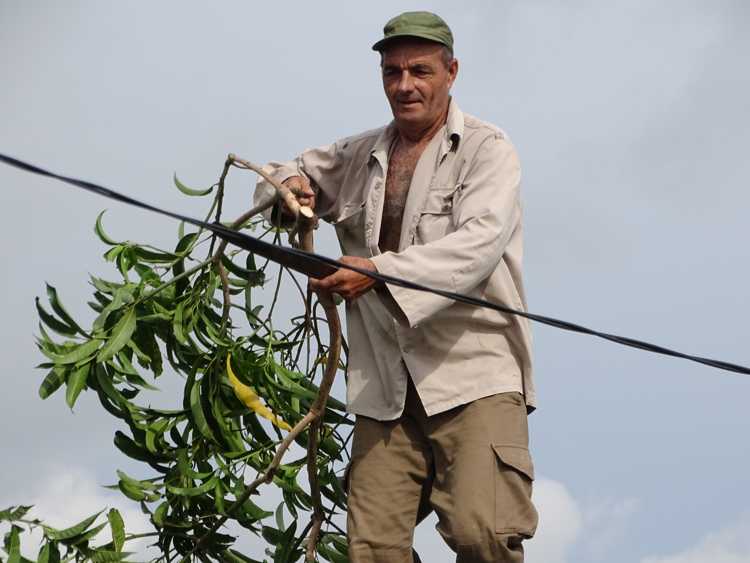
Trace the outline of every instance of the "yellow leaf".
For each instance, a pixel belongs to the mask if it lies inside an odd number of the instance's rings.
[[[244,384],[238,379],[231,366],[231,354],[228,353],[226,363],[227,373],[231,384],[237,397],[251,410],[257,414],[267,419],[280,428],[286,430],[291,430],[291,426],[287,423],[278,417],[261,401],[259,397],[252,388]]]

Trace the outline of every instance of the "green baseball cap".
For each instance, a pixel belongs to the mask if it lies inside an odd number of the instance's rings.
[[[382,51],[390,40],[402,37],[415,37],[430,40],[444,45],[453,50],[453,36],[451,30],[443,19],[433,13],[425,11],[415,11],[402,13],[388,21],[384,27],[384,37],[373,45],[372,49],[376,51]]]

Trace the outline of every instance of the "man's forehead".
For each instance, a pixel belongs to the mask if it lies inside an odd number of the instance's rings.
[[[400,41],[389,46],[382,51],[383,64],[414,64],[418,62],[427,62],[440,59],[443,47],[438,43],[427,41],[409,40],[411,41]]]

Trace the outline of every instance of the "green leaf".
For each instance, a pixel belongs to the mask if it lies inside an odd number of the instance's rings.
[[[127,401],[114,385],[110,375],[101,363],[95,366],[95,371],[98,387],[116,406],[123,408],[127,408],[128,404]]]
[[[94,333],[103,329],[110,314],[124,305],[132,303],[134,300],[131,288],[126,285],[115,290],[113,297],[110,303],[105,306],[99,315],[95,320],[92,326]]]
[[[129,342],[136,327],[136,314],[135,307],[130,307],[124,314],[113,328],[109,339],[99,353],[97,358],[100,363],[110,359]]]
[[[154,269],[145,265],[140,263],[136,263],[134,267],[136,271],[140,277],[143,283],[150,285],[153,287],[158,287],[161,283],[161,279]]]
[[[120,242],[115,241],[111,238],[104,232],[101,220],[103,216],[107,209],[101,211],[97,217],[95,224],[94,230],[100,240],[106,244],[113,246],[120,244]]]
[[[147,494],[141,489],[136,487],[128,482],[122,480],[118,482],[118,487],[121,492],[128,498],[132,500],[139,501],[145,501],[147,498]]]
[[[277,545],[282,539],[283,535],[282,531],[279,530],[270,526],[262,526],[262,535],[265,540],[269,543],[273,545]]]
[[[123,375],[124,375],[128,382],[136,386],[151,390],[158,390],[158,388],[148,383],[136,370],[125,354],[122,351],[117,353],[117,359],[119,366],[116,362],[112,361],[107,362],[114,370]]]
[[[12,524],[11,530],[5,537],[4,547],[9,556],[8,563],[20,563],[21,559],[20,550],[20,539],[19,534],[24,530],[20,527]]]
[[[216,441],[216,439],[211,428],[208,423],[207,419],[202,406],[201,399],[200,384],[193,384],[190,393],[190,408],[193,420],[199,431],[202,435],[212,441]]]
[[[66,397],[66,401],[70,409],[72,409],[80,393],[86,385],[87,380],[90,369],[90,363],[85,363],[73,372],[67,383]]]
[[[123,561],[132,553],[127,552],[115,551],[102,549],[98,549],[90,554],[90,560],[94,563],[111,563]]]
[[[140,489],[151,491],[154,491],[158,489],[157,485],[150,481],[144,480],[138,480],[133,478],[129,476],[121,470],[117,470],[117,474],[119,478],[123,481],[128,483]]]
[[[117,509],[113,508],[108,511],[107,517],[111,528],[112,539],[116,552],[121,552],[124,544],[125,538],[124,522],[120,513]]]
[[[225,514],[226,512],[225,501],[224,496],[225,490],[221,480],[217,479],[214,491],[214,504],[216,511],[220,514]]]
[[[61,365],[68,364],[75,364],[93,357],[95,353],[101,345],[103,341],[96,339],[92,339],[71,349],[66,353],[58,355],[59,354],[51,355],[54,362]]]
[[[87,531],[68,540],[64,540],[63,543],[68,543],[72,545],[76,545],[81,544],[87,541],[98,534],[101,530],[107,526],[107,523],[102,523]]]
[[[123,453],[130,458],[148,463],[156,463],[160,462],[171,461],[173,458],[165,453],[159,454],[153,454],[144,447],[139,445],[129,437],[119,430],[115,432],[114,445]]]
[[[226,561],[228,563],[264,563],[253,559],[252,559],[237,551],[232,549],[228,549],[222,552],[222,561]]]
[[[242,267],[236,264],[226,255],[222,254],[221,259],[222,264],[227,268],[227,270],[243,280],[252,282],[254,285],[258,285],[258,282],[262,280],[263,274],[256,270],[251,270]]]
[[[44,324],[54,331],[64,336],[72,336],[77,334],[77,330],[74,328],[60,321],[43,308],[38,297],[36,297],[35,302],[37,311],[40,318]]]
[[[33,505],[22,505],[20,506],[12,506],[4,510],[0,511],[0,522],[5,521],[14,521],[23,518],[32,507],[33,509]]]
[[[112,282],[98,278],[94,276],[90,275],[90,282],[97,290],[103,294],[108,295],[114,294],[117,289],[124,286],[121,284]]]
[[[54,393],[65,381],[65,370],[58,367],[51,369],[43,381],[39,388],[39,395],[41,399],[45,399]]]
[[[163,528],[165,520],[169,507],[169,502],[162,502],[157,508],[154,512],[152,516],[152,522],[159,528]]]
[[[44,528],[46,536],[50,539],[59,541],[64,540],[69,540],[78,536],[85,532],[89,527],[98,517],[103,511],[100,511],[83,520],[77,524],[68,528],[61,530],[56,530],[45,526]]]
[[[189,188],[180,182],[175,172],[173,178],[176,187],[184,194],[190,196],[202,196],[207,195],[213,191],[213,187],[206,189],[202,190]]]
[[[182,300],[177,306],[175,310],[173,321],[173,329],[174,335],[178,342],[184,345],[188,345],[189,343],[185,334],[183,326],[183,318],[186,302]]]
[[[281,537],[274,554],[274,560],[280,562],[292,561],[292,552],[297,525],[297,521],[295,519],[284,532]]]
[[[171,263],[178,259],[177,255],[160,251],[155,251],[149,250],[141,246],[134,246],[134,252],[138,258],[145,262],[154,263]]]
[[[268,511],[263,509],[257,505],[248,498],[241,506],[239,510],[249,517],[254,520],[261,520],[269,516],[273,516],[273,512]]]
[[[134,352],[137,357],[140,364],[143,365],[148,365],[150,359],[140,348],[137,343],[135,339],[131,339],[127,344],[128,348],[129,348]]]
[[[321,542],[318,546],[318,550],[319,554],[332,563],[349,563],[349,558],[345,555],[335,550],[325,543]]]
[[[174,253],[180,256],[187,256],[192,250],[194,246],[197,241],[199,233],[195,232],[181,235],[177,245],[176,245]]]
[[[214,488],[217,480],[217,476],[212,476],[209,480],[197,487],[186,487],[186,488],[167,485],[167,490],[173,494],[180,496],[186,496],[191,497],[203,495]]]
[[[107,262],[114,262],[125,249],[126,247],[123,243],[113,247],[108,250],[103,256]]]
[[[83,335],[86,335],[85,331],[79,326],[65,309],[60,301],[56,289],[52,286],[46,283],[47,292],[49,300],[54,312],[61,318],[64,323],[73,328]]]
[[[275,520],[277,525],[279,529],[285,529],[286,527],[284,522],[283,515],[284,504],[283,502],[278,505],[275,514]]]
[[[56,543],[50,541],[45,544],[40,551],[38,557],[38,563],[60,563],[60,554],[58,549]]]
[[[139,329],[134,333],[132,338],[139,348],[149,359],[149,367],[157,378],[163,371],[162,354],[156,339],[154,332],[150,327],[139,324]]]

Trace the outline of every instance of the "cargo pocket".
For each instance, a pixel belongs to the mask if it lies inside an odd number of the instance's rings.
[[[533,537],[538,521],[538,514],[531,500],[532,484],[534,477],[534,468],[528,448],[522,446],[510,444],[493,444],[492,447],[495,454],[497,467],[495,483],[495,526],[497,534],[519,534],[525,537]]]

